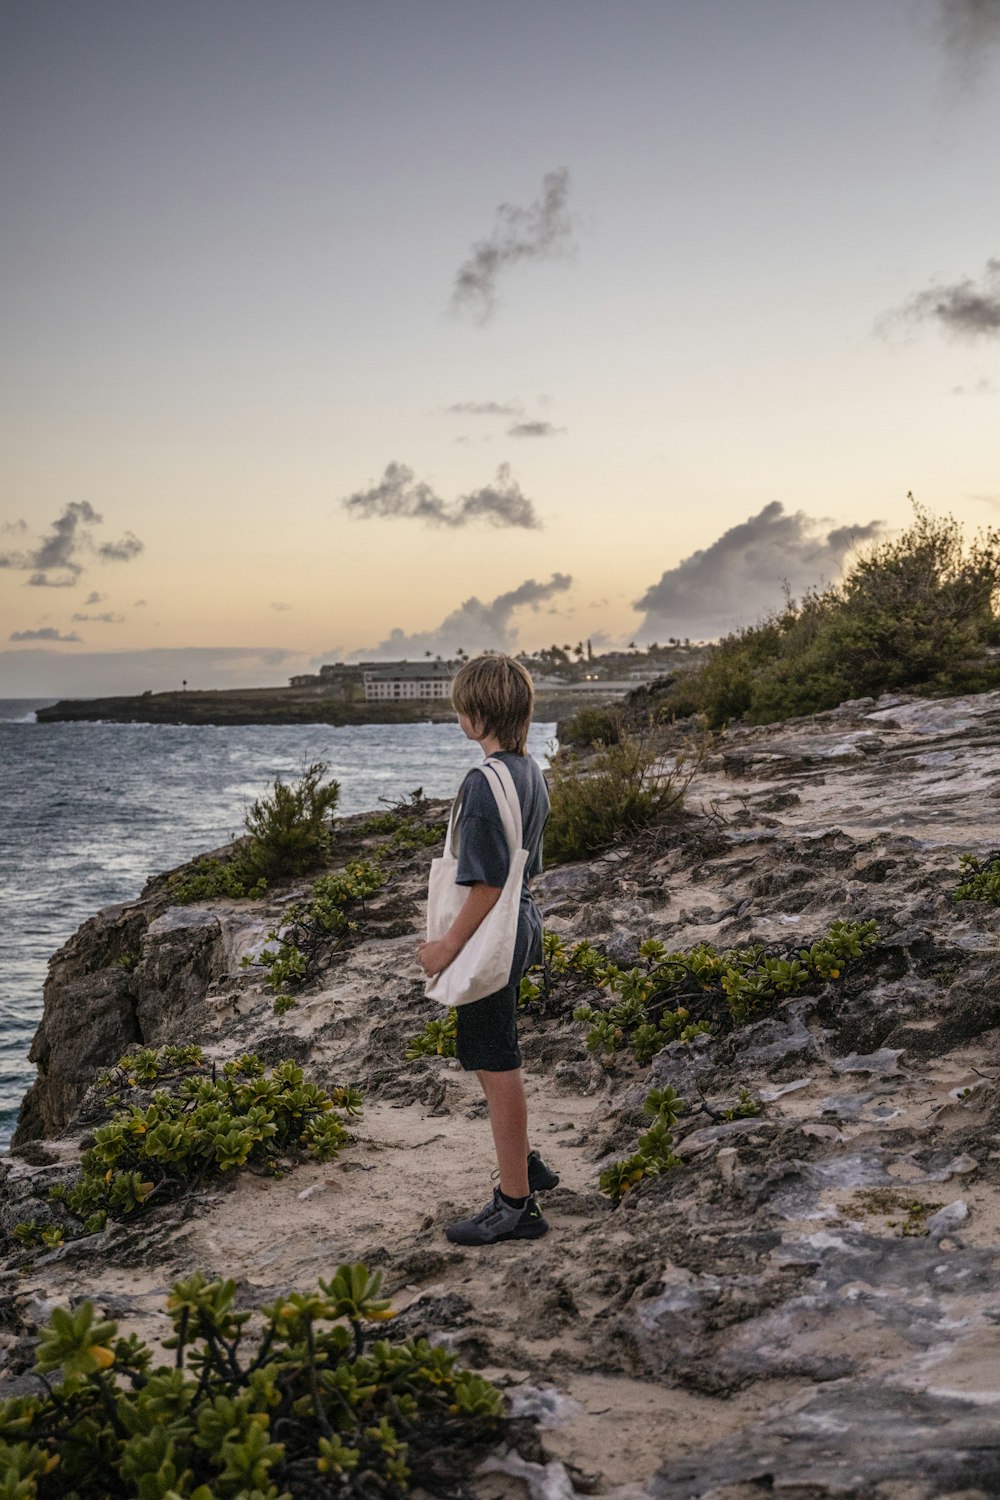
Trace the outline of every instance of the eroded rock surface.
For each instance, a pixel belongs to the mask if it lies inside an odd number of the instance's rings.
[[[574,941],[586,936],[629,964],[646,936],[675,946],[808,945],[837,918],[879,921],[880,943],[839,979],[744,1026],[662,1050],[647,1069],[621,1053],[607,1064],[587,1051],[579,1022],[525,1015],[523,1038],[535,1143],[563,1178],[544,1203],[553,1230],[543,1241],[475,1251],[449,1245],[442,1227],[489,1196],[492,1162],[487,1119],[475,1082],[446,1058],[404,1063],[406,1043],[437,1010],[425,1000],[414,953],[430,851],[404,861],[374,906],[366,940],[332,964],[284,1018],[239,958],[258,951],[284,900],[168,909],[161,890],[93,919],[54,960],[37,1050],[44,1077],[5,1169],[2,1207],[9,1225],[73,1162],[85,1120],[72,1120],[91,1076],[133,1041],[199,1040],[218,1058],[247,1049],[302,1060],[320,1083],[360,1083],[367,1103],[354,1143],[333,1166],[302,1167],[279,1180],[250,1177],[27,1262],[14,1255],[5,1271],[7,1362],[15,1377],[50,1301],[86,1292],[142,1331],[156,1333],[163,1287],[193,1267],[238,1278],[253,1302],[313,1281],[345,1258],[381,1267],[406,1331],[429,1333],[545,1413],[540,1451],[481,1480],[480,1496],[537,1493],[603,1493],[627,1483],[656,1500],[842,1496],[920,1500],[1000,1494],[997,1405],[1000,1196],[1000,960],[997,909],[952,899],[961,851],[988,852],[996,838],[989,808],[1000,795],[1000,694],[949,700],[864,700],[806,720],[723,735],[690,791],[688,821],[646,832],[597,860],[548,872],[536,887],[548,926]],[[672,1085],[688,1104],[675,1132],[680,1166],[633,1189],[615,1209],[597,1187],[600,1168],[633,1149],[651,1085]],[[724,1119],[744,1087],[762,1102],[759,1116]],[[93,1034],[71,1046],[83,1013]]]

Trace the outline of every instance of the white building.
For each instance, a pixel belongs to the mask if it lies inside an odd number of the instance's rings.
[[[452,671],[444,662],[413,663],[405,662],[390,665],[383,669],[372,668],[364,670],[363,676],[366,701],[449,700],[451,691]]]

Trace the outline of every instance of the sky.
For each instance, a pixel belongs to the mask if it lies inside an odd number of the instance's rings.
[[[504,0],[169,0],[5,0],[0,9],[0,696],[62,696],[282,683],[323,663],[594,641],[594,646],[719,636],[812,586],[836,581],[857,551],[899,531],[913,516],[908,497],[975,530],[1000,522],[1000,0]]]

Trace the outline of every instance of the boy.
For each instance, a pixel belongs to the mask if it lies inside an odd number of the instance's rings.
[[[459,1244],[482,1245],[504,1240],[541,1237],[549,1229],[533,1193],[556,1185],[559,1179],[529,1147],[526,1106],[516,1025],[517,996],[524,971],[541,960],[541,917],[528,889],[527,880],[540,872],[542,835],[549,810],[547,787],[538,763],[525,752],[534,699],[532,679],[521,664],[509,656],[484,656],[463,665],[452,683],[452,699],[463,733],[480,744],[486,756],[500,757],[510,773],[522,808],[523,847],[529,851],[522,890],[514,956],[508,983],[498,992],[457,1008],[456,1053],[464,1069],[476,1072],[487,1100],[499,1171],[499,1184],[490,1203],[474,1217],[457,1221],[446,1228],[447,1239]],[[470,887],[464,906],[443,939],[419,945],[417,955],[427,976],[436,975],[452,961],[500,897],[509,869],[508,844],[494,796],[482,771],[473,768],[460,787],[458,884]]]

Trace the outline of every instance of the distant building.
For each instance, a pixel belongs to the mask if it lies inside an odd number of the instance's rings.
[[[290,687],[307,687],[317,685],[320,681],[319,675],[315,674],[303,674],[289,678]]]
[[[403,662],[377,666],[372,664],[364,668],[363,675],[366,701],[380,701],[449,700],[451,691],[452,671],[444,662],[413,663]]]

